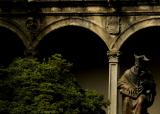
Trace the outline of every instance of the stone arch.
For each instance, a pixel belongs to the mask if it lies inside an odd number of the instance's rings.
[[[9,30],[14,33],[21,39],[24,46],[27,47],[29,46],[29,42],[26,40],[28,39],[26,34],[20,29],[22,27],[20,27],[14,22],[10,20],[0,18],[0,27],[3,27]]]
[[[58,29],[62,27],[69,26],[77,26],[85,28],[93,32],[99,36],[104,42],[108,48],[108,50],[110,46],[109,43],[110,45],[109,41],[110,37],[108,33],[102,28],[96,24],[90,21],[78,18],[65,18],[67,19],[63,19],[55,22],[49,25],[41,31],[37,38],[36,43],[35,41],[33,46],[36,47],[38,45],[39,41],[43,39],[45,35],[46,35],[52,31]]]
[[[120,49],[124,43],[129,37],[130,39],[130,36],[134,34],[136,32],[142,29],[150,27],[159,26],[160,26],[160,18],[151,18],[153,19],[149,19],[141,21],[136,23],[131,26],[120,35],[111,47],[111,49],[116,50],[120,50]]]
[[[40,40],[36,47],[37,55],[38,58],[40,55],[40,59],[46,58],[55,53],[59,53],[63,55],[62,56],[75,65],[74,70],[72,69],[76,75],[77,80],[85,87],[87,88],[94,89],[101,93],[105,95],[105,101],[107,98],[107,93],[108,85],[107,87],[108,75],[107,77],[108,71],[108,66],[107,61],[108,63],[107,53],[108,49],[106,45],[98,35],[90,30],[80,26],[74,25],[66,25],[68,26],[63,26],[59,28],[53,30],[44,36],[44,38]],[[85,79],[90,79],[89,82]],[[47,56],[46,52],[47,53],[49,53]],[[43,52],[45,52],[45,53],[44,55]],[[57,41],[58,38],[58,43]]]

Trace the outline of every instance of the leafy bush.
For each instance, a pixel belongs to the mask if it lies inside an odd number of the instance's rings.
[[[103,96],[95,92],[83,89],[79,86],[74,77],[70,72],[70,67],[71,69],[72,64],[63,59],[61,55],[55,54],[47,60],[40,62],[36,59],[32,58],[19,58],[14,61],[10,64],[8,68],[1,69],[0,78],[0,113],[19,114],[101,114],[102,107],[106,105],[103,99]]]

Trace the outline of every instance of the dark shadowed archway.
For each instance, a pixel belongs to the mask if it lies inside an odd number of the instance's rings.
[[[81,27],[75,26],[66,26],[51,32],[43,38],[40,42],[37,48],[39,51],[39,57],[41,58],[48,57],[55,53],[59,53],[63,55],[62,56],[68,60],[73,63],[73,67],[72,71],[76,74],[76,77],[80,83],[83,87],[93,89],[107,96],[107,88],[108,74],[108,70],[107,47],[103,41],[94,33],[87,29]]]
[[[22,41],[21,40],[16,34],[9,30],[3,27],[0,27],[0,66],[6,66],[12,62],[14,58],[18,57],[22,57],[24,54],[24,46]]]
[[[142,29],[138,31],[129,37],[126,42],[122,45],[121,49],[120,49],[122,53],[121,52],[120,63],[120,73],[121,75],[124,71],[125,70],[130,67],[134,64],[134,53],[137,54],[144,54],[149,58],[151,59],[149,66],[151,70],[157,85],[157,96],[156,96],[154,104],[149,108],[149,112],[152,114],[159,114],[159,109],[160,91],[160,71],[160,45],[159,41],[160,35],[160,27],[147,27],[149,28]]]

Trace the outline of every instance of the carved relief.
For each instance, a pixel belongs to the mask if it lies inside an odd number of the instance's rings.
[[[34,39],[37,35],[37,34],[39,31],[40,26],[39,22],[40,21],[33,17],[28,17],[26,21],[26,27],[27,29],[30,33],[32,38]]]
[[[107,31],[111,34],[116,34],[120,33],[120,28],[119,24],[120,22],[120,18],[116,16],[110,16],[109,18],[108,16],[106,23],[106,27]]]

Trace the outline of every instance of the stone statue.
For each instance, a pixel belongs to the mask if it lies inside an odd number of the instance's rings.
[[[134,55],[135,57],[135,64],[129,69],[127,69],[118,81],[118,90],[119,88],[121,95],[122,93],[123,101],[123,114],[148,114],[147,109],[149,107],[153,104],[156,93],[156,89],[155,91],[156,86],[150,71],[146,67],[149,60],[145,55],[139,55],[141,56]]]

